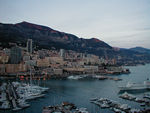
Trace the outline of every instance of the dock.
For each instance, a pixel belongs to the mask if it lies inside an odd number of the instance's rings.
[[[38,86],[23,84],[22,84],[18,82],[6,82],[8,83],[3,83],[0,87],[0,103],[3,103],[0,105],[0,109],[5,110],[10,109],[14,111],[20,110],[22,109],[30,106],[30,104],[28,104],[27,100],[29,100],[39,98],[44,96],[44,94],[41,94],[47,90],[49,89],[47,88],[45,88]]]

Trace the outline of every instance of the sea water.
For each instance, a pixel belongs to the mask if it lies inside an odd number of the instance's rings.
[[[9,111],[0,111],[0,113],[42,113],[42,108],[45,106],[60,104],[64,101],[72,102],[73,103],[78,107],[83,107],[87,108],[90,113],[112,113],[114,112],[108,109],[102,109],[96,105],[90,103],[90,99],[93,98],[98,97],[107,98],[118,102],[122,104],[127,104],[133,108],[141,108],[139,103],[134,102],[130,101],[119,98],[120,93],[119,92],[119,86],[125,86],[128,82],[135,83],[141,83],[141,84],[148,78],[150,78],[150,64],[146,64],[148,65],[132,66],[126,67],[129,68],[131,72],[130,74],[114,75],[109,75],[112,76],[117,77],[122,79],[122,81],[104,80],[85,79],[81,80],[68,80],[70,79],[64,80],[58,80],[51,79],[53,80],[37,81],[32,81],[36,84],[38,84],[41,86],[48,87],[49,89],[44,98],[40,98],[29,102],[31,106],[28,108],[21,110],[17,112]],[[144,93],[148,93],[146,92],[137,92],[139,93],[134,93],[135,96],[140,96],[142,97]]]

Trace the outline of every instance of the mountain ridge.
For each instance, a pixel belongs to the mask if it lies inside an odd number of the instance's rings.
[[[20,38],[24,38],[26,41],[29,38],[33,39],[34,42],[38,45],[44,45],[48,47],[52,47],[54,45],[50,42],[55,42],[60,43],[62,44],[59,44],[61,48],[68,49],[64,46],[68,45],[70,49],[81,48],[86,48],[88,46],[90,47],[88,48],[97,47],[100,49],[99,47],[103,48],[112,49],[112,47],[108,45],[108,44],[103,41],[99,40],[100,39],[94,38],[88,39],[80,38],[72,34],[61,32],[53,29],[49,27],[41,26],[43,25],[38,25],[27,22],[20,22],[22,23],[13,24],[2,24],[2,23],[0,24],[4,26],[6,25],[8,32],[5,32],[5,28],[0,27],[0,32],[3,36],[12,40],[12,38],[10,37],[14,36],[20,39]],[[39,40],[41,44],[38,44],[38,42]],[[58,48],[59,50],[59,47],[55,47]],[[15,41],[15,38],[14,39]],[[63,46],[65,47],[62,47]]]
[[[130,50],[137,51],[137,52],[150,54],[150,49],[138,46],[137,47],[131,48],[130,49]]]
[[[150,55],[129,49],[120,49],[112,47],[108,44],[103,41],[99,40],[100,39],[94,38],[88,39],[80,38],[72,34],[58,31],[53,29],[52,28],[40,25],[34,24],[27,22],[20,22],[22,23],[12,24],[6,24],[0,23],[0,38],[1,46],[4,47],[9,47],[9,42],[20,44],[23,46],[26,46],[26,42],[29,38],[33,40],[34,44],[35,45],[37,49],[43,49],[41,48],[48,49],[54,48],[59,49],[73,50],[75,51],[85,53],[94,54],[100,57],[114,59],[112,58],[118,59],[119,55],[121,58],[121,62],[131,61],[135,59],[138,60],[150,60]]]

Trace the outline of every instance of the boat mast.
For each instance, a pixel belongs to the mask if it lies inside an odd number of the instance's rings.
[[[31,68],[31,64],[30,66],[30,85],[32,85],[32,79]]]

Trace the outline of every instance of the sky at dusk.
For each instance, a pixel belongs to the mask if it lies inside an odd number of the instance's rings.
[[[83,38],[90,38],[94,37],[104,41],[111,45],[111,46],[125,48],[129,48],[137,46],[141,46],[146,48],[150,48],[150,0],[0,0],[0,23],[18,23],[24,21],[28,22],[42,25],[47,26],[56,30],[57,30],[73,34]]]

